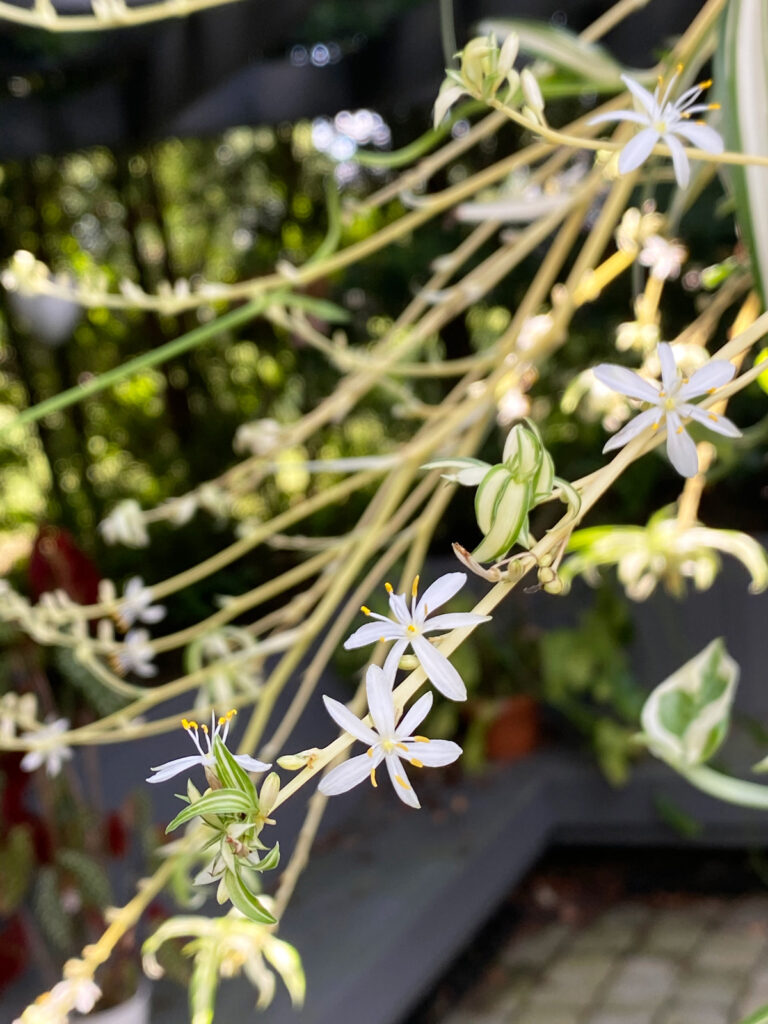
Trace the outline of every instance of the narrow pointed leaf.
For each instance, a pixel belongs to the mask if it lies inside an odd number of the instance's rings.
[[[236,760],[234,756],[220,737],[216,736],[213,743],[213,750],[219,778],[223,785],[228,788],[240,790],[252,803],[254,810],[259,808],[257,792],[253,782],[248,774]]]
[[[236,871],[226,871],[226,883],[231,902],[238,910],[251,920],[266,924],[276,924],[276,918],[266,910],[254,893],[250,891]]]
[[[166,829],[166,833],[170,833],[184,823],[198,816],[217,815],[247,814],[253,812],[253,805],[239,789],[219,789],[206,794],[198,800],[184,808],[170,823]]]

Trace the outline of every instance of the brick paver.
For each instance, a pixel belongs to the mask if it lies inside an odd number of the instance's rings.
[[[675,907],[651,907],[630,901],[619,903],[585,926],[549,924],[517,934],[499,953],[483,980],[460,1002],[442,1024],[735,1024],[768,1002],[768,895],[721,900],[691,898]]]

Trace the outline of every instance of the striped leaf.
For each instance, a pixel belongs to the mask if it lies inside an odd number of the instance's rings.
[[[763,0],[730,0],[716,58],[716,84],[723,108],[721,129],[728,149],[768,157],[768,4]],[[747,166],[730,166],[724,171],[733,193],[738,227],[751,255],[754,278],[764,306],[768,297],[768,218],[765,214],[765,197],[768,193],[768,167]]]

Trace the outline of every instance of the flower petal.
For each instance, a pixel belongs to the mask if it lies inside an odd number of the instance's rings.
[[[271,764],[267,764],[248,755],[234,755],[234,759],[244,770],[252,772],[263,772],[271,769]]]
[[[464,572],[452,572],[444,575],[432,583],[423,594],[417,605],[414,619],[419,622],[423,622],[428,612],[439,608],[454,596],[466,584],[467,576]]]
[[[597,380],[612,390],[629,397],[644,401],[653,402],[657,401],[659,391],[658,386],[648,381],[632,370],[613,364],[600,364],[593,369],[593,373]]]
[[[395,712],[392,694],[392,681],[378,665],[369,665],[366,676],[366,690],[369,711],[375,728],[381,738],[390,738],[394,735],[395,727]]]
[[[682,144],[672,133],[667,133],[663,136],[663,140],[670,150],[672,158],[674,171],[677,182],[680,188],[686,188],[690,180],[690,164]]]
[[[654,407],[639,414],[609,439],[604,446],[603,453],[608,452],[622,447],[646,429],[662,419],[664,414],[659,408]]]
[[[428,619],[421,628],[421,632],[425,634],[439,630],[450,630],[477,625],[491,620],[491,616],[482,615],[471,613],[445,613]]]
[[[376,733],[361,721],[343,704],[323,694],[324,705],[329,714],[342,729],[357,739],[369,746],[375,745],[379,739]]]
[[[619,157],[618,168],[622,174],[633,171],[640,167],[650,155],[660,136],[654,128],[645,128],[635,135],[622,149]]]
[[[425,638],[421,636],[414,636],[412,640],[413,650],[426,674],[438,691],[451,700],[460,701],[466,700],[467,695],[466,688],[458,672],[450,663],[445,656],[441,653]]]
[[[664,390],[669,396],[677,383],[679,378],[676,361],[670,345],[665,342],[660,342],[657,347],[657,353],[661,369],[661,377]]]
[[[724,142],[720,134],[713,128],[705,124],[690,123],[686,121],[674,127],[675,134],[682,136],[696,147],[707,152],[718,154],[724,151]]]
[[[165,781],[199,764],[204,764],[204,757],[200,755],[193,755],[191,756],[181,757],[152,768],[155,775],[148,777],[145,781],[152,783],[157,783]]]
[[[396,731],[398,738],[403,737],[404,739],[412,735],[414,731],[427,715],[432,707],[433,699],[433,693],[427,692],[419,698],[405,714],[399,724]]]
[[[396,623],[392,623],[388,621],[383,622],[379,621],[364,624],[355,631],[344,643],[344,649],[349,650],[375,643],[382,639],[386,641],[403,637],[403,627]]]
[[[657,118],[657,104],[652,94],[636,81],[629,76],[622,74],[621,79],[634,98],[636,99],[651,121]]]
[[[698,471],[698,456],[695,444],[685,430],[676,412],[670,412],[667,416],[667,441],[666,446],[669,459],[675,469],[683,476],[687,478],[695,476]]]
[[[395,594],[394,592],[389,595],[389,601],[390,609],[399,623],[406,626],[411,623],[411,614],[404,594]]]
[[[452,741],[440,740],[430,740],[426,742],[406,742],[405,745],[408,749],[409,756],[421,762],[424,767],[439,767],[454,763],[463,752],[461,747]]]
[[[323,778],[318,787],[319,791],[328,796],[337,795],[349,791],[370,776],[371,771],[377,767],[381,760],[380,752],[375,751],[373,757],[366,754],[359,755],[351,758],[329,771]]]
[[[687,400],[704,394],[720,387],[732,380],[736,372],[736,367],[727,360],[713,360],[693,373],[689,380],[681,386],[678,392],[678,398]]]
[[[686,403],[678,406],[678,411],[682,416],[689,417],[709,429],[724,436],[731,437],[738,437],[742,436],[741,432],[731,420],[724,416],[691,404]]]
[[[399,663],[410,642],[408,639],[398,639],[393,645],[386,657],[383,667],[383,671],[391,686],[393,686]]]
[[[420,803],[412,787],[399,758],[393,754],[389,754],[385,759],[388,772],[394,789],[399,798],[407,805],[417,809],[420,808]]]
[[[166,607],[161,605],[148,606],[141,614],[142,621],[149,624],[154,624],[162,620],[166,614]]]

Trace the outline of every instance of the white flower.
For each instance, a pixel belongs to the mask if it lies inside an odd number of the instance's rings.
[[[216,721],[213,713],[210,728],[205,724],[199,726],[197,722],[182,719],[182,724],[197,748],[199,754],[178,758],[151,769],[157,775],[148,777],[146,781],[152,783],[163,782],[197,765],[210,769],[215,768],[215,758],[213,752],[213,741],[218,734],[225,744],[230,722],[237,712],[233,709]],[[244,770],[252,772],[265,772],[272,766],[246,755],[235,755],[234,759]],[[199,731],[203,733],[206,743],[206,749],[200,744]]]
[[[718,109],[718,104],[700,104],[695,102],[711,82],[702,82],[686,90],[673,102],[670,96],[681,69],[677,69],[665,89],[660,81],[652,94],[629,76],[621,75],[622,80],[634,97],[637,109],[601,114],[591,119],[590,124],[612,121],[628,121],[644,126],[623,148],[619,157],[618,165],[620,173],[627,173],[640,167],[650,155],[655,146],[661,139],[671,152],[675,176],[680,187],[686,188],[690,179],[690,167],[688,157],[678,136],[700,149],[716,154],[723,152],[724,144],[720,135],[712,128],[702,122],[689,122],[690,115],[712,109]]]
[[[142,510],[137,501],[133,499],[126,499],[118,504],[106,518],[100,523],[98,528],[105,542],[110,545],[117,544],[123,544],[128,547],[137,548],[146,547],[149,543],[149,539]]]
[[[35,745],[40,744],[39,749],[33,749],[26,753],[21,762],[22,771],[32,772],[44,765],[48,775],[54,777],[58,775],[64,761],[72,758],[72,750],[62,742],[57,743],[56,738],[62,733],[68,731],[70,723],[65,717],[49,722],[36,731],[21,734],[20,739],[34,741]]]
[[[140,621],[149,624],[154,624],[162,620],[166,614],[166,608],[162,605],[151,605],[152,593],[151,588],[145,586],[141,577],[135,576],[128,581],[125,587],[123,596],[119,603],[117,613],[118,624],[125,631],[136,622]]]
[[[169,499],[161,504],[166,520],[175,526],[183,526],[191,520],[197,510],[198,504],[197,495],[193,492],[174,499]]]
[[[367,726],[342,704],[326,696],[323,698],[327,711],[338,725],[355,738],[368,746],[368,753],[351,758],[331,770],[321,781],[319,790],[326,795],[335,795],[348,791],[368,777],[376,787],[376,768],[384,761],[397,796],[410,807],[419,808],[420,804],[401,763],[403,757],[416,767],[437,767],[453,763],[463,752],[458,745],[450,741],[429,739],[413,734],[414,729],[422,722],[431,708],[433,698],[430,692],[419,698],[396,725],[392,689],[394,670],[371,665],[368,670],[366,680],[368,705],[374,728]]]
[[[684,477],[693,477],[698,471],[698,459],[696,446],[685,430],[682,419],[691,419],[724,436],[733,437],[741,436],[737,427],[728,419],[692,404],[687,400],[711,393],[731,380],[737,370],[730,362],[723,360],[712,360],[688,378],[681,377],[671,347],[666,343],[659,343],[658,353],[661,369],[661,387],[655,382],[647,381],[634,371],[611,364],[601,364],[593,370],[596,378],[611,389],[628,397],[638,399],[651,405],[610,438],[604,447],[604,452],[622,447],[648,427],[659,428],[665,422],[667,433],[666,443],[668,456],[675,469]]]
[[[652,235],[645,242],[639,256],[639,261],[642,265],[650,268],[651,276],[662,281],[679,276],[681,267],[687,257],[687,250],[678,242],[666,240],[661,235]]]
[[[497,402],[497,423],[502,427],[506,427],[526,417],[530,411],[530,398],[518,387],[508,388]]]
[[[122,643],[110,656],[110,660],[115,671],[122,675],[131,672],[143,678],[153,677],[157,673],[157,669],[153,662],[154,652],[151,646],[149,632],[145,629],[131,629],[126,635]]]
[[[452,700],[462,701],[466,699],[466,688],[457,671],[450,663],[425,637],[426,633],[470,626],[489,621],[490,617],[469,613],[441,614],[426,622],[427,614],[447,602],[461,589],[467,578],[465,573],[450,573],[441,577],[431,585],[417,603],[418,575],[414,580],[412,588],[412,601],[409,609],[405,596],[395,594],[390,583],[385,584],[389,597],[389,604],[396,621],[373,612],[363,605],[362,611],[378,622],[364,625],[354,632],[344,643],[345,650],[357,648],[379,641],[396,640],[387,657],[384,670],[391,677],[407,647],[411,646],[428,678],[443,695]]]

